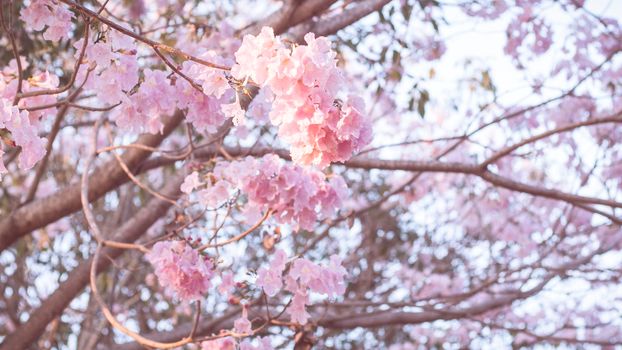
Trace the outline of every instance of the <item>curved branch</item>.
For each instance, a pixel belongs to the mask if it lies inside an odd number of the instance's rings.
[[[90,284],[91,290],[96,301],[99,305],[101,310],[105,317],[112,326],[126,335],[130,337],[144,346],[161,349],[169,349],[179,347],[192,342],[192,337],[185,337],[177,341],[168,343],[158,342],[144,337],[139,334],[132,331],[117,321],[115,317],[107,306],[101,295],[99,293],[96,281],[98,272],[97,271],[97,266],[99,261],[99,257],[103,246],[102,246],[101,241],[97,246],[91,263],[90,274]]]
[[[233,237],[222,242],[212,244],[208,243],[203,245],[198,248],[199,252],[209,248],[214,248],[219,247],[238,241],[246,236],[252,232],[256,229],[261,226],[264,221],[269,218],[272,213],[272,210],[267,210],[263,217],[252,226],[250,228],[236,236]]]
[[[36,229],[40,228],[61,218],[77,211],[81,208],[80,195],[80,183],[75,183],[47,197],[34,201],[15,210],[9,215],[0,221],[0,251],[4,250],[21,237]],[[112,159],[97,169],[89,178],[89,184],[92,189],[89,193],[89,201],[94,201],[113,189],[128,181],[128,177],[117,163],[116,159]],[[137,143],[152,147],[158,146],[181,122],[183,118],[182,112],[178,112],[166,123],[162,134],[154,135],[144,135],[138,138]],[[133,148],[124,153],[121,158],[130,169],[134,169],[141,163],[150,156],[151,152],[140,149]]]
[[[26,349],[43,333],[46,327],[52,320],[61,315],[63,311],[76,296],[88,285],[90,269],[93,260],[92,258],[80,264],[69,273],[68,277],[30,316],[27,322],[6,337],[0,346],[0,350]],[[118,233],[112,238],[117,242],[130,243],[135,241],[140,237],[159,219],[163,217],[171,206],[170,202],[162,201],[157,198],[153,198],[130,219],[116,231]],[[113,260],[122,254],[126,250],[109,247],[105,247],[101,252],[111,259],[100,259],[97,265],[97,270],[101,272],[106,270],[111,265]],[[162,191],[171,197],[179,196],[179,189],[184,176],[178,175],[169,181]]]
[[[557,134],[571,131],[581,127],[594,125],[608,123],[622,123],[621,113],[616,113],[615,115],[607,117],[590,119],[560,127],[535,135],[515,144],[508,146],[494,154],[479,165],[483,168],[487,168],[489,165],[494,163],[518,149],[526,145],[551,136]]]

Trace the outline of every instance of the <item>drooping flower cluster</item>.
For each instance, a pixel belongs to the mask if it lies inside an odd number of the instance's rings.
[[[11,134],[10,138],[17,146],[21,147],[21,151],[18,157],[18,164],[21,169],[28,170],[45,155],[45,147],[46,139],[39,137],[37,133],[37,129],[32,125],[27,111],[20,111],[18,107],[12,105],[12,102],[4,98],[0,98],[0,129],[6,128]],[[0,168],[0,173],[7,172],[3,164]]]
[[[211,284],[211,279],[214,273],[214,267],[210,260],[202,256],[184,241],[162,241],[155,244],[150,252],[146,256],[148,260],[153,266],[160,285],[165,287],[167,291],[174,294],[182,301],[192,301],[197,300],[204,296]]]
[[[248,201],[244,208],[247,221],[256,222],[261,217],[261,213],[271,209],[278,223],[289,224],[305,229],[311,229],[316,221],[323,217],[327,217],[334,213],[340,206],[347,193],[347,188],[343,179],[339,175],[334,175],[327,181],[326,175],[320,171],[286,163],[274,155],[267,155],[259,159],[248,157],[242,160],[231,162],[219,162],[215,168],[213,174],[216,180],[210,180],[206,188],[197,192],[199,199],[206,207],[218,207],[230,198],[236,188],[248,197]],[[187,193],[196,188],[201,187],[205,184],[198,180],[198,174],[194,173],[189,175],[181,188]]]
[[[71,27],[71,20],[74,16],[66,7],[62,6],[53,0],[31,0],[30,4],[22,9],[20,14],[21,19],[26,23],[27,27],[37,31],[47,28],[43,34],[44,39],[52,41],[57,41],[63,38],[69,39],[69,34]]]
[[[239,49],[235,54],[236,62],[231,71],[234,78],[244,81],[250,80],[262,87],[270,89],[274,96],[273,104],[270,114],[271,121],[279,127],[279,136],[291,145],[291,155],[295,162],[307,165],[311,164],[324,167],[333,162],[344,161],[371,141],[371,128],[369,120],[362,115],[364,107],[361,98],[351,97],[343,104],[336,95],[344,82],[341,72],[336,65],[335,52],[331,50],[329,41],[323,37],[316,38],[311,32],[305,36],[306,45],[287,47],[279,37],[275,37],[272,28],[264,27],[258,36],[246,35]]]
[[[304,258],[298,258],[293,261],[287,275],[283,276],[287,262],[287,256],[285,252],[278,249],[268,267],[259,268],[256,284],[263,289],[268,296],[275,296],[283,287],[283,279],[285,283],[285,289],[293,294],[292,302],[287,310],[293,321],[302,324],[306,324],[310,316],[306,311],[305,307],[309,301],[309,291],[326,295],[330,297],[342,296],[345,291],[345,285],[344,278],[347,273],[345,269],[341,264],[341,259],[333,254],[330,259],[330,263],[326,266],[318,265]]]

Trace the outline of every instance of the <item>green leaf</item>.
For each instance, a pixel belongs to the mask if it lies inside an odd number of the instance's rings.
[[[417,106],[417,110],[423,120],[424,116],[425,118],[425,108],[430,99],[429,94],[426,90],[422,90],[420,94],[420,98],[419,98]]]

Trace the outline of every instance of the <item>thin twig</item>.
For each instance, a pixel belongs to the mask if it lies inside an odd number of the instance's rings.
[[[212,68],[229,71],[232,68],[207,61],[184,52],[178,49],[149,39],[137,34],[85,7],[72,1],[66,0],[59,0],[85,15],[95,19],[124,34],[150,46],[155,49],[159,49],[181,57],[187,60],[193,61]]]
[[[132,172],[125,163],[121,157],[116,152],[112,151],[111,153],[117,161],[119,165],[131,181],[144,190],[156,197],[162,200],[166,201],[179,208],[180,207],[176,200],[167,197],[152,189],[146,185],[141,182]],[[112,143],[113,141],[110,129],[108,123],[106,123],[106,128],[109,141]],[[94,152],[97,154],[97,151]]]
[[[211,244],[204,244],[197,249],[200,251],[210,248],[214,248],[219,247],[238,241],[246,236],[263,224],[264,221],[269,218],[273,211],[268,210],[261,219],[248,229],[240,234],[236,236],[222,242]]]

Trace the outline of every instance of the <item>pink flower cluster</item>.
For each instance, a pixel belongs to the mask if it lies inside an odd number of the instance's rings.
[[[122,103],[111,111],[111,117],[119,127],[134,132],[144,132],[155,133],[160,132],[162,127],[161,116],[171,114],[177,108],[186,111],[186,118],[197,130],[212,133],[225,121],[225,116],[221,110],[221,105],[231,100],[234,94],[223,72],[214,68],[188,61],[182,63],[181,72],[192,79],[203,91],[198,90],[182,77],[164,70],[144,69],[141,80],[137,56],[138,51],[134,40],[113,29],[107,28],[105,36],[97,42],[89,42],[85,54],[86,61],[93,71],[89,75],[85,89],[94,91],[100,101],[108,105]],[[182,48],[208,61],[225,65],[233,63],[218,56],[213,38],[221,38],[221,34],[216,32],[211,37],[199,43],[194,42],[192,50],[188,47]],[[74,45],[78,57],[84,42],[81,38]],[[87,69],[82,67],[78,78],[80,82],[86,78]]]
[[[482,2],[467,2],[461,5],[460,5],[463,11],[470,16],[479,17],[485,19],[495,19],[508,10],[508,3],[504,0],[488,0],[487,3],[482,4]]]
[[[137,57],[137,48],[135,43],[132,39],[113,29],[108,29],[103,39],[95,43],[89,41],[85,54],[85,62],[79,70],[78,79],[80,83],[87,79],[84,88],[93,91],[101,102],[107,105],[122,104],[111,111],[111,118],[116,122],[118,126],[132,132],[143,132],[156,133],[161,131],[162,125],[160,116],[164,114],[172,114],[176,107],[176,100],[175,89],[172,85],[167,72],[163,70],[144,69],[142,82],[139,78],[140,72]],[[76,49],[76,59],[80,55],[85,39],[80,39],[73,44]],[[87,67],[92,70],[87,76]],[[140,82],[140,88],[135,89]]]
[[[531,44],[528,48],[533,54],[540,55],[548,51],[552,44],[553,40],[553,33],[550,25],[546,24],[543,19],[534,14],[534,10],[529,4],[523,7],[523,12],[513,19],[508,26],[506,32],[508,40],[504,48],[505,53],[518,60],[520,54],[519,49],[525,46],[526,38],[531,38]]]
[[[45,154],[46,139],[38,136],[41,125],[41,120],[56,113],[56,107],[26,111],[27,108],[54,104],[58,99],[53,95],[41,95],[19,99],[17,106],[13,106],[12,101],[17,93],[18,81],[17,63],[14,58],[0,73],[0,129],[5,128],[12,134],[8,138],[21,148],[18,160],[19,169],[27,170],[33,167]],[[59,83],[58,76],[47,72],[37,72],[27,79],[22,80],[22,92],[28,92],[56,88]],[[28,63],[24,57],[20,57],[22,68],[27,69]],[[0,173],[6,172],[4,165],[0,165]]]
[[[324,168],[333,162],[346,160],[371,141],[371,123],[361,113],[364,108],[362,99],[350,96],[344,104],[336,95],[345,81],[336,65],[335,54],[326,38],[317,38],[312,34],[305,35],[306,45],[289,48],[268,28],[264,28],[258,36],[246,36],[241,46],[229,31],[216,32],[207,39],[190,47],[181,40],[182,48],[207,61],[230,67],[235,61],[230,57],[234,51],[237,62],[232,68],[232,75],[239,80],[250,80],[262,86],[261,103],[254,103],[248,114],[253,116],[264,114],[270,105],[269,117],[279,127],[279,136],[291,145],[291,153],[294,161],[301,164],[313,164]],[[108,106],[120,103],[111,113],[111,117],[121,128],[134,132],[158,133],[162,127],[160,116],[170,114],[177,108],[186,111],[186,119],[200,131],[213,133],[229,116],[237,126],[244,124],[246,113],[223,71],[188,60],[182,64],[181,72],[192,80],[192,84],[177,74],[170,74],[166,71],[145,69],[141,81],[135,41],[111,28],[102,27],[104,35],[95,40],[88,40],[83,64],[78,71],[78,84],[84,82],[84,89],[95,92],[98,100]],[[22,10],[22,17],[32,28],[42,29],[47,25],[49,34],[58,37],[61,27],[66,34],[71,23],[71,12],[51,0],[34,0],[33,4]],[[82,49],[84,39],[74,42],[77,59]]]
[[[320,171],[286,163],[274,155],[267,155],[259,159],[248,157],[242,160],[231,162],[219,162],[214,169],[215,183],[207,183],[207,188],[200,190],[197,194],[201,203],[208,207],[217,207],[229,199],[234,189],[238,189],[247,196],[249,202],[245,204],[245,215],[248,222],[256,222],[261,217],[261,213],[271,209],[277,222],[284,224],[294,224],[296,228],[311,229],[318,219],[332,215],[341,205],[347,194],[347,187],[343,179],[339,175],[334,175],[327,181],[325,174]],[[186,193],[204,185],[198,179],[198,174],[192,174],[188,176],[182,187]]]
[[[345,269],[341,264],[341,259],[334,255],[330,257],[330,263],[326,266],[321,266],[303,258],[298,258],[293,261],[290,269],[286,276],[282,276],[287,263],[287,256],[285,252],[278,249],[268,267],[263,267],[258,270],[257,285],[262,288],[268,296],[275,296],[283,287],[283,280],[285,280],[285,289],[293,294],[292,302],[287,311],[295,323],[306,324],[310,316],[304,307],[309,303],[309,291],[333,297],[343,295],[345,288],[344,278],[347,273]]]
[[[11,138],[17,146],[21,147],[21,151],[18,157],[18,164],[21,169],[27,170],[33,167],[46,153],[45,149],[46,139],[42,138],[38,136],[37,129],[31,122],[27,111],[20,111],[18,107],[12,105],[12,102],[4,98],[0,98],[0,129],[6,128],[11,134]],[[7,172],[3,163],[0,167],[0,173]]]
[[[232,98],[233,92],[229,85],[223,72],[214,68],[209,67],[193,62],[184,62],[182,71],[203,89],[203,92],[199,91],[184,79],[178,78],[175,85],[176,90],[175,93],[178,99],[178,107],[187,110],[186,119],[193,124],[196,129],[210,133],[216,132],[218,127],[225,121],[225,116],[224,111],[221,111],[221,106]],[[199,56],[206,60],[212,62],[224,63],[225,62],[215,55],[213,51],[209,51]]]
[[[145,69],[143,82],[137,92],[128,97],[123,98],[124,102],[113,114],[117,124],[120,127],[138,131],[142,130],[152,133],[162,132],[163,126],[159,115],[169,115],[173,113],[176,107],[175,95],[173,93],[174,87],[170,85],[166,71]]]
[[[414,47],[417,49],[418,53],[417,55],[423,59],[428,61],[432,61],[440,59],[444,55],[446,51],[446,46],[444,41],[440,39],[433,36],[424,36],[415,40]]]
[[[336,66],[335,52],[331,50],[330,43],[325,37],[316,38],[312,33],[305,35],[306,44],[288,48],[279,37],[275,37],[272,28],[264,27],[258,36],[246,35],[239,49],[235,54],[236,62],[231,71],[234,78],[245,81],[250,80],[261,87],[270,89],[274,95],[274,99],[270,117],[273,123],[279,126],[279,136],[291,145],[291,154],[294,161],[301,164],[325,167],[334,162],[344,161],[371,141],[371,122],[361,114],[364,108],[361,98],[350,97],[344,104],[337,98],[337,94],[344,81],[341,71]]]
[[[71,21],[73,14],[66,8],[53,0],[31,0],[30,4],[21,10],[20,17],[31,29],[38,31],[43,30],[46,26],[47,28],[43,34],[44,39],[53,41],[57,41],[63,38],[69,39],[69,34],[71,27]]]
[[[258,271],[257,285],[262,288],[267,295],[271,297],[275,296],[283,288],[283,271],[285,270],[287,262],[287,255],[283,250],[279,249],[276,252],[268,267],[261,267]]]
[[[14,58],[0,73],[0,97],[12,101],[17,93],[19,80],[18,79],[17,63]],[[44,72],[35,72],[35,74],[27,79],[22,80],[22,92],[26,93],[34,91],[57,88],[59,83],[59,77],[46,71]],[[24,109],[48,105],[52,105],[57,102],[57,97],[53,95],[48,95],[43,95],[21,98],[17,106],[21,109]],[[55,106],[50,108],[38,109],[28,112],[29,120],[33,127],[39,127],[40,121],[44,118],[52,116],[57,112]],[[24,57],[20,57],[22,68],[24,70],[29,66]]]
[[[150,252],[146,256],[148,260],[153,266],[160,285],[165,287],[168,292],[173,292],[181,301],[193,301],[202,298],[210,286],[210,282],[214,272],[213,264],[206,257],[202,257],[197,251],[183,241],[162,241],[155,244]]]

